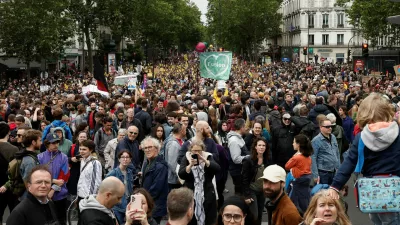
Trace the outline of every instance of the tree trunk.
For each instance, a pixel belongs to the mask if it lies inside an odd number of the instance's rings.
[[[93,75],[93,58],[92,45],[90,36],[89,27],[88,23],[86,22],[85,22],[83,30],[87,47],[88,51],[88,62],[89,68],[88,68],[91,74]]]
[[[27,77],[27,78],[28,88],[30,84],[30,62],[26,62]]]

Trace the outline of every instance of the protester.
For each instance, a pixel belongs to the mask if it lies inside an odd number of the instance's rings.
[[[125,138],[127,134],[127,130],[125,129],[119,129],[118,132],[118,136],[108,142],[104,150],[105,165],[104,168],[107,171],[111,170],[114,167],[115,155],[116,148],[119,142]]]
[[[257,221],[254,223],[261,225],[262,214],[263,212],[265,199],[262,187],[263,187],[262,179],[258,179],[262,176],[264,170],[271,162],[269,151],[269,147],[267,142],[263,137],[258,137],[253,141],[253,145],[251,147],[251,153],[250,157],[246,157],[243,161],[242,176],[242,181],[243,193],[245,197],[246,204],[249,205],[252,214]]]
[[[391,174],[399,176],[400,172],[398,165],[400,155],[397,152],[400,145],[399,130],[399,125],[393,121],[393,117],[394,113],[392,108],[387,99],[377,93],[372,93],[361,102],[357,115],[357,121],[362,131],[355,138],[350,148],[348,156],[346,157],[333,178],[333,181],[329,190],[329,195],[334,199],[339,199],[339,192],[349,179],[354,170],[358,164],[359,159],[358,148],[360,144],[360,138],[365,145],[364,149],[363,166],[359,165],[362,173],[364,177],[371,177],[381,175]],[[369,213],[371,221],[375,224],[399,224],[399,213],[386,213],[383,215],[379,213]]]
[[[98,191],[101,183],[102,177],[102,167],[100,162],[99,162],[94,154],[95,149],[95,145],[93,141],[89,140],[84,140],[80,145],[79,152],[81,157],[80,164],[80,174],[77,187],[77,193],[79,200],[84,198],[90,195],[96,194]]]
[[[142,172],[142,187],[146,189],[150,194],[154,200],[156,205],[153,216],[158,225],[159,224],[163,216],[167,215],[166,204],[168,192],[168,164],[159,153],[161,148],[160,144],[157,139],[150,137],[146,137],[141,143],[141,147],[145,154],[146,159],[143,165]]]
[[[344,210],[342,205],[339,200],[334,199],[330,198],[328,190],[322,190],[313,196],[313,197],[309,205],[307,210],[304,215],[304,221],[299,225],[315,225],[319,224],[334,225],[350,225],[352,224],[349,220]]]
[[[57,215],[57,209],[53,202],[48,198],[49,193],[52,188],[52,175],[49,169],[44,165],[40,165],[33,168],[26,179],[27,185],[28,194],[26,198],[12,210],[7,220],[7,224],[14,225],[46,224],[58,224],[63,221],[58,220],[59,215]]]
[[[194,204],[193,191],[185,187],[181,187],[183,188],[174,189],[170,192],[167,199],[168,221],[167,225],[187,225],[192,219],[194,215]]]
[[[263,179],[263,190],[265,197],[269,199],[265,206],[268,212],[268,224],[298,225],[302,220],[300,215],[296,207],[284,191],[285,181],[286,177],[286,173],[284,169],[277,165],[269,165],[263,172],[263,176],[259,179]]]
[[[46,137],[44,144],[46,151],[39,154],[38,157],[40,164],[48,166],[51,172],[52,178],[52,184],[51,189],[47,197],[52,200],[54,203],[56,210],[57,217],[61,224],[66,224],[66,220],[67,200],[68,191],[66,185],[70,176],[69,172],[69,168],[68,157],[58,149],[60,139],[58,135],[54,133],[53,134],[49,133]]]
[[[0,218],[2,218],[4,211],[8,206],[11,212],[18,202],[17,196],[13,195],[12,193],[6,185],[8,178],[7,174],[9,162],[14,158],[14,154],[18,152],[18,148],[14,146],[7,142],[10,132],[10,128],[8,124],[4,122],[0,122],[0,186],[1,184],[0,191]]]
[[[87,134],[85,131],[81,131],[80,133],[79,131],[78,137],[76,143],[72,145],[70,150],[67,155],[69,160],[70,168],[70,176],[67,185],[68,191],[70,195],[76,196],[77,194],[77,188],[80,175],[80,168],[82,157],[79,152],[80,148],[81,145],[83,141],[87,140]]]
[[[241,197],[234,195],[225,200],[225,201],[220,210],[220,218],[223,218],[217,223],[220,225],[246,225],[245,221],[248,217],[248,216],[251,212],[246,202]]]
[[[142,200],[141,205],[142,203],[142,208],[140,209],[132,209],[130,203],[128,204],[126,212],[126,221],[125,225],[137,224],[144,225],[142,224],[149,225],[157,225],[157,223],[152,217],[152,212],[154,208],[154,202],[152,198],[148,192],[144,189],[143,188],[139,188],[135,190],[133,194],[138,195],[140,196]]]
[[[90,195],[81,200],[79,204],[79,208],[80,212],[78,224],[81,225],[97,224],[100,225],[116,225],[118,224],[115,216],[112,210],[112,207],[119,203],[124,196],[125,190],[124,185],[118,178],[114,177],[108,177],[102,181],[99,187],[98,195]]]
[[[215,162],[211,153],[206,152],[205,144],[200,140],[194,139],[191,144],[188,151],[182,160],[179,171],[179,177],[185,181],[184,185],[194,191],[195,197],[195,215],[190,224],[198,224],[202,225],[215,223],[217,218],[217,209],[215,189],[212,181],[214,177],[220,169],[220,166]],[[197,158],[193,156],[197,154]]]

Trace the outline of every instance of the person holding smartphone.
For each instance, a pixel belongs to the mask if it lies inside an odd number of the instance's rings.
[[[151,193],[147,192],[144,188],[139,188],[134,191],[134,197],[135,202],[133,201],[130,202],[127,207],[125,215],[126,215],[126,220],[125,225],[157,225],[157,223],[152,217],[152,212],[155,206],[153,199],[150,194]]]
[[[206,152],[206,148],[204,142],[195,138],[190,145],[189,149],[184,158],[182,158],[181,164],[179,172],[179,177],[185,181],[185,186],[194,191],[195,203],[195,216],[189,224],[193,225],[197,224],[200,225],[215,224],[217,217],[217,204],[215,190],[212,181],[215,175],[219,172],[220,168],[219,164],[215,162],[211,153]]]

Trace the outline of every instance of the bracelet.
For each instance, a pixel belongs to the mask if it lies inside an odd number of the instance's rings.
[[[337,193],[341,192],[339,190],[331,186],[328,188],[331,189],[337,192]]]

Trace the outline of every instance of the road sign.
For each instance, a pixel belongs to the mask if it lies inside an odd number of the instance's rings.
[[[326,59],[321,57],[321,62],[324,62],[325,60]]]
[[[313,54],[313,48],[308,48],[308,52],[309,54]]]

